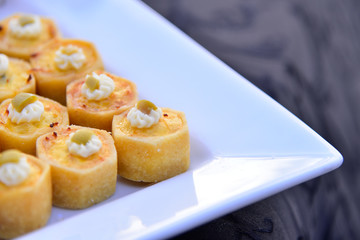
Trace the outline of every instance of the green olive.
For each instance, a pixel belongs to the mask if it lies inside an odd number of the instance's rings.
[[[96,90],[94,89],[99,89],[100,85],[100,81],[96,78],[92,76],[91,76],[87,77],[87,78],[85,82],[86,86],[92,91]]]
[[[7,83],[6,78],[7,80],[6,75],[7,74],[4,74],[0,76],[0,83]]]
[[[38,99],[36,95],[28,93],[19,93],[13,98],[11,102],[13,107],[14,107],[17,112],[20,112],[28,105],[35,102]]]
[[[17,150],[14,150],[10,149],[12,150],[7,150],[1,153],[0,156],[0,166],[7,163],[18,163],[20,158],[21,158],[22,154],[21,152]]]
[[[22,15],[18,20],[20,25],[23,27],[29,24],[35,23],[34,22],[34,21],[33,17],[26,15]]]
[[[71,139],[71,141],[75,143],[80,144],[86,145],[90,140],[94,134],[91,130],[85,129],[80,129],[75,132]]]
[[[142,100],[138,101],[138,102],[136,106],[137,108],[138,109],[145,114],[150,114],[151,112],[151,110],[156,110],[157,108],[157,106],[153,103],[147,100]]]

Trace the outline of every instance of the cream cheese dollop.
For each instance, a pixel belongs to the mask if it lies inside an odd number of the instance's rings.
[[[40,17],[35,15],[22,15],[22,16],[10,20],[9,25],[9,29],[11,34],[16,37],[19,38],[35,38],[39,36],[42,30],[42,25]]]
[[[76,132],[75,133],[71,133],[68,140],[66,141],[68,149],[69,152],[75,155],[81,156],[85,158],[97,152],[101,149],[102,145],[102,143],[100,139],[94,134],[93,134],[91,138],[85,145],[83,144],[79,144],[71,140],[73,136]]]
[[[4,184],[8,186],[10,186],[17,185],[21,183],[27,178],[30,173],[30,166],[27,161],[25,156],[24,156],[19,159],[19,162],[15,163],[10,162],[8,163],[2,164],[0,167],[0,181]]]
[[[9,60],[7,56],[4,54],[0,54],[0,76],[3,76],[7,72],[9,64]]]
[[[89,77],[93,77],[99,81],[99,86],[97,89],[91,90],[85,83],[82,85],[81,92],[88,100],[99,100],[107,98],[114,90],[115,88],[115,84],[112,78],[111,78],[105,74],[101,74],[99,75],[94,72],[93,71],[92,75],[87,75],[86,78],[87,80]]]
[[[44,107],[42,103],[38,100],[36,100],[36,101],[30,104],[23,108],[21,112],[19,112],[15,109],[11,103],[9,104],[8,109],[9,112],[8,117],[11,121],[17,124],[24,122],[33,122],[40,121],[40,119],[44,111]]]
[[[66,46],[62,46],[55,52],[55,56],[54,60],[56,64],[57,67],[62,70],[77,69],[78,69],[83,66],[84,62],[86,61],[86,57],[83,52],[82,48],[81,48],[70,44]]]
[[[127,115],[127,118],[130,123],[132,127],[143,128],[148,128],[159,122],[159,120],[162,115],[162,111],[161,109],[156,107],[156,109],[148,109],[148,113],[146,113],[140,110],[138,104],[139,106],[139,101],[138,103],[135,107],[131,108]]]

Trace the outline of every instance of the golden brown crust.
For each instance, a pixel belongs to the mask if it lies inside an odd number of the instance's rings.
[[[126,110],[137,102],[137,94],[136,85],[130,81],[103,71],[96,71],[97,75],[103,73],[112,78],[115,84],[115,88],[112,94],[105,99],[99,101],[89,100],[81,94],[81,88],[85,81],[85,78],[70,83],[67,87],[67,106],[71,125],[72,124],[97,128],[111,131],[112,121],[114,115],[119,114]]]
[[[39,51],[32,55],[30,62],[33,67],[33,71],[37,80],[37,93],[42,96],[48,97],[57,101],[64,105],[66,104],[66,85],[71,82],[79,79],[96,70],[100,70],[104,69],[101,57],[92,43],[86,41],[73,39],[55,39],[42,47]],[[54,60],[56,51],[62,46],[66,46],[70,44],[83,49],[83,52],[86,57],[86,60],[83,66],[78,69],[60,70],[56,67]]]
[[[147,129],[139,129],[132,127],[126,118],[127,112],[114,116],[113,123],[113,136],[118,155],[118,172],[121,176],[134,181],[152,182],[156,182],[164,180],[184,172],[188,169],[190,162],[190,144],[188,128],[184,113],[166,108],[162,108],[164,116],[160,119],[159,123]]]
[[[39,122],[27,123],[26,122],[17,124],[11,122],[8,118],[8,107],[12,99],[8,99],[2,102],[0,106],[0,145],[3,150],[8,149],[14,148],[29,154],[35,155],[36,151],[35,145],[37,137],[46,133],[54,131],[59,128],[63,126],[67,126],[69,123],[67,108],[56,102],[52,100],[38,96],[39,101],[43,102],[44,108],[44,112]]]
[[[38,138],[36,146],[37,148],[37,156],[51,165],[51,169],[53,188],[53,204],[56,206],[73,209],[80,209],[85,208],[104,200],[111,196],[115,191],[117,176],[117,158],[116,151],[113,140],[110,134],[103,130],[95,129],[91,129],[99,138],[102,142],[102,147],[99,152],[92,155],[87,158],[76,156],[68,152],[66,144],[70,134],[83,127],[71,125],[71,126],[60,129],[55,134],[51,133],[46,134]]]
[[[21,92],[35,93],[36,82],[34,76],[31,71],[31,65],[27,62],[23,60],[15,58],[9,58],[9,68],[3,79],[0,76],[0,103],[7,98],[11,98]]]
[[[40,47],[45,44],[49,41],[60,36],[59,32],[54,22],[50,19],[41,16],[41,21],[43,26],[42,31],[39,37],[34,39],[22,39],[14,37],[9,34],[8,25],[11,19],[17,18],[22,14],[16,14],[5,19],[0,22],[0,52],[12,57],[21,58],[29,61],[31,55],[36,52],[37,52]]]
[[[39,228],[45,225],[50,217],[52,201],[50,168],[49,165],[30,155],[26,155],[32,170],[29,178],[22,183],[16,186],[8,187],[0,182],[0,238],[13,238]]]

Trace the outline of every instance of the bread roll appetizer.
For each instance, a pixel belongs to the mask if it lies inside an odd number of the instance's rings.
[[[0,22],[0,52],[1,52],[11,57],[20,58],[27,60],[29,60],[31,55],[36,52],[37,52],[40,47],[60,35],[58,30],[55,24],[51,19],[43,17],[37,15],[27,14],[16,14],[5,19]]]
[[[108,198],[114,194],[117,180],[117,156],[113,140],[110,134],[103,130],[83,127],[71,125],[71,126],[62,128],[55,132],[46,134],[38,138],[37,143],[37,156],[51,165],[52,182],[53,192],[53,203],[55,206],[72,209],[81,209],[89,207]]]
[[[46,133],[51,132],[61,127],[69,124],[67,108],[54,101],[34,94],[26,93],[19,93],[13,98],[4,100],[0,106],[0,145],[3,150],[15,148],[25,153],[35,155],[36,151],[36,138]]]
[[[16,150],[6,150],[0,154],[0,239],[7,239],[16,237],[44,226],[47,222],[51,213],[52,199],[50,169],[48,164],[37,159],[36,157],[22,153]]]
[[[92,43],[86,41],[70,39],[56,39],[43,46],[40,50],[31,56],[30,62],[33,67],[33,71],[37,80],[37,93],[42,96],[48,97],[57,101],[64,105],[66,104],[66,85],[75,80],[82,78],[96,70],[103,70],[103,64],[100,56],[95,47]]]
[[[97,128],[112,131],[112,120],[114,115],[119,114],[135,104],[137,101],[137,96],[136,85],[132,82],[123,78],[101,71],[96,71],[77,81],[70,83],[67,87],[67,106],[71,125],[72,124]]]
[[[150,182],[156,182],[164,180],[184,172],[188,169],[190,162],[190,147],[189,132],[187,122],[184,113],[167,108],[159,108],[152,103],[146,100],[141,100],[132,108],[128,111],[113,117],[112,132],[118,155],[118,173],[123,177],[133,181]]]
[[[31,72],[31,67],[29,63],[23,60],[15,58],[9,58],[4,54],[0,54],[0,103],[7,98],[11,98],[15,97],[18,93],[22,92],[35,93],[35,80],[34,76]]]

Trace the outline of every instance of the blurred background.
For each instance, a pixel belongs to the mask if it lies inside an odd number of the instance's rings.
[[[207,49],[296,115],[342,153],[345,162],[339,169],[247,207],[222,217],[174,238],[177,239],[356,239],[360,239],[360,120],[360,1],[356,0],[250,0],[142,0]]]

